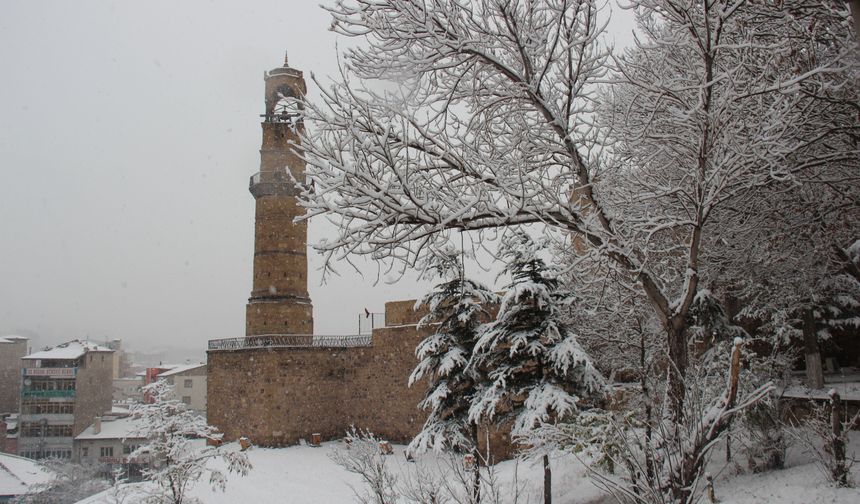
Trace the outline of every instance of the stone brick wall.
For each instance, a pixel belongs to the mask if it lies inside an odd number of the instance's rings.
[[[402,442],[410,440],[423,424],[424,414],[416,408],[426,387],[422,384],[407,388],[408,377],[415,365],[414,348],[423,336],[414,326],[380,328],[373,331],[373,346],[353,348],[281,348],[234,351],[210,351],[208,357],[208,421],[219,428],[229,441],[245,435],[258,444],[276,446],[294,444],[318,431],[326,439],[340,438],[351,425],[368,429],[389,440]]]
[[[413,311],[414,300],[386,303],[386,327],[374,329],[372,346],[353,348],[280,348],[231,351],[209,351],[208,356],[208,422],[222,430],[227,442],[245,436],[262,446],[281,446],[294,444],[318,431],[324,440],[341,438],[350,426],[369,430],[389,441],[407,443],[420,431],[426,416],[417,406],[427,387],[423,381],[408,388],[408,378],[417,362],[414,353],[416,345],[434,328],[416,329],[415,322],[426,313]],[[492,460],[503,460],[514,454],[508,430],[491,428],[480,431],[480,449],[486,454],[489,439]]]
[[[19,403],[21,384],[21,358],[25,356],[27,352],[27,346],[28,340],[25,338],[15,338],[17,339],[0,340],[0,414],[5,413],[13,413],[19,411]]]
[[[73,436],[77,436],[90,425],[95,417],[111,411],[112,407],[112,383],[113,351],[109,352],[89,352],[82,357],[77,372],[75,387],[75,406]]]
[[[271,300],[271,302],[259,301],[246,304],[246,332],[248,336],[272,334],[313,334],[312,304],[292,299],[286,301]]]

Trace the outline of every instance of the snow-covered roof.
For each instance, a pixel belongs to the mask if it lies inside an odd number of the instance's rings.
[[[29,488],[33,485],[46,483],[52,479],[51,474],[40,464],[32,460],[0,452],[0,496],[13,496],[26,494]]]
[[[138,439],[144,437],[139,435],[134,435],[134,433],[139,426],[139,420],[131,416],[121,417],[106,416],[101,419],[101,429],[98,434],[94,433],[93,425],[88,426],[82,433],[75,437],[75,440],[121,439],[127,438]]]
[[[89,341],[74,340],[69,342],[58,345],[50,349],[33,353],[22,358],[25,359],[52,359],[65,360],[76,359],[90,352],[114,352],[111,349],[101,346]]]
[[[130,415],[131,413],[130,409],[114,404],[111,410],[111,415],[116,415],[114,416],[122,417]]]
[[[28,338],[22,336],[12,335],[8,335],[0,337],[0,343],[14,343],[23,340],[27,340]]]
[[[197,363],[195,364],[189,364],[185,365],[177,366],[170,370],[159,374],[158,377],[165,377],[177,375],[192,370],[203,367],[207,364]]]

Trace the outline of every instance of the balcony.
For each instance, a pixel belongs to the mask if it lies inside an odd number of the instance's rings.
[[[28,390],[24,389],[21,393],[21,398],[75,398],[75,390]]]
[[[19,422],[40,422],[44,421],[50,424],[74,424],[74,413],[35,413],[29,414],[21,413],[19,417]]]
[[[273,171],[258,172],[251,176],[249,182],[249,190],[255,198],[266,196],[280,195],[287,196],[298,196],[300,192],[296,186],[296,182],[287,174],[285,170]]]
[[[302,124],[302,115],[301,113],[285,111],[282,110],[267,114],[261,114],[260,116],[263,120],[264,123],[271,123],[286,124],[293,128],[297,127],[300,124]]]

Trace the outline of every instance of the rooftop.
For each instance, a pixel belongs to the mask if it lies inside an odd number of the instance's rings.
[[[58,345],[52,348],[34,353],[23,357],[23,359],[52,359],[65,360],[76,359],[84,355],[89,352],[114,352],[110,349],[89,341],[74,340],[69,342]]]
[[[93,425],[88,426],[82,433],[75,437],[75,440],[119,439],[123,439],[127,438],[134,439],[141,439],[145,436],[137,435],[134,432],[140,427],[139,420],[129,416],[124,417],[106,416],[101,418],[101,429],[99,433],[94,433]]]
[[[197,363],[195,364],[190,364],[178,366],[168,371],[159,374],[158,377],[167,377],[181,374],[188,371],[207,366],[203,363]]]
[[[52,479],[51,474],[40,464],[32,460],[0,452],[0,496],[10,496],[26,494],[30,487],[37,484],[46,483]]]
[[[12,335],[8,335],[0,337],[0,343],[14,343],[23,340],[28,340],[28,338],[22,336]]]

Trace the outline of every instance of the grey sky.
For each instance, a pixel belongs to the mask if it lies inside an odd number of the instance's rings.
[[[297,1],[24,1],[0,0],[0,301],[0,335],[27,329],[41,334],[40,345],[75,338],[120,338],[135,349],[166,345],[203,348],[207,339],[244,336],[244,306],[250,291],[253,244],[253,197],[247,192],[248,177],[259,169],[260,113],[263,108],[263,71],[281,65],[284,51],[289,49],[291,66],[323,76],[336,73],[335,42],[326,13],[315,2]],[[359,311],[382,311],[384,301],[418,296],[425,289],[413,282],[372,287],[373,275],[364,279],[342,267],[344,276],[319,286],[318,258],[311,256],[309,289],[315,308],[316,331],[321,334],[354,332]],[[629,32],[629,25],[615,25],[613,32]],[[311,223],[311,236],[318,234],[318,224]]]

